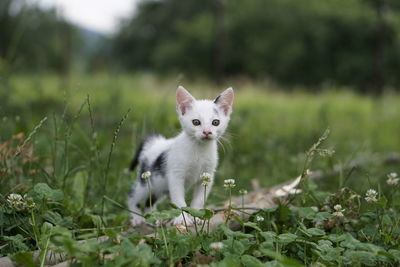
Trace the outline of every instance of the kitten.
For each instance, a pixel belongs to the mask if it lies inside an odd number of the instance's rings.
[[[197,100],[183,87],[179,86],[176,93],[177,113],[183,130],[178,136],[168,139],[160,135],[150,135],[141,144],[131,165],[131,171],[139,164],[138,177],[133,186],[128,202],[130,210],[141,214],[139,204],[146,200],[148,205],[149,195],[147,183],[150,182],[152,195],[153,209],[168,193],[172,203],[179,207],[186,207],[185,193],[189,187],[194,186],[193,199],[190,206],[197,209],[203,208],[204,200],[204,190],[200,176],[204,172],[211,174],[211,180],[206,191],[206,199],[210,191],[213,183],[214,173],[218,162],[217,141],[224,133],[228,125],[230,118],[234,96],[233,89],[228,88],[214,100]],[[143,223],[145,218],[133,213],[131,220],[133,226]],[[183,224],[184,220],[182,214],[173,220],[173,224]],[[147,180],[141,177],[147,171],[151,172],[151,177]],[[186,223],[193,224],[193,218],[185,215]]]

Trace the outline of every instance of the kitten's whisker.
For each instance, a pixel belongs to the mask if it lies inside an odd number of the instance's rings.
[[[230,137],[222,136],[219,138],[228,143],[231,143],[231,140],[228,138]]]
[[[236,138],[238,135],[237,134],[233,134],[229,132],[225,132],[224,135],[225,136],[232,138]]]
[[[224,155],[226,153],[224,145],[219,139],[217,139],[218,145],[219,143],[222,148]]]
[[[229,145],[230,150],[232,147],[230,140],[223,136],[219,138],[221,139],[220,141],[221,145],[223,140],[227,145]]]

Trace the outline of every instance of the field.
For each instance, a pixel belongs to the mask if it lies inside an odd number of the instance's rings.
[[[327,90],[320,93],[311,93],[303,88],[291,88],[290,94],[265,83],[253,83],[237,79],[228,84],[217,86],[204,81],[187,81],[183,79],[158,79],[146,74],[130,75],[115,74],[77,75],[62,78],[52,75],[26,75],[3,77],[0,81],[0,232],[0,256],[8,255],[28,266],[45,265],[45,255],[51,251],[66,251],[66,258],[79,266],[102,264],[112,266],[136,266],[210,263],[216,266],[261,266],[293,266],[319,264],[314,266],[359,265],[397,266],[400,262],[399,229],[400,218],[397,186],[391,187],[386,182],[388,173],[400,173],[399,157],[400,147],[400,94],[388,93],[379,98],[359,95],[338,89]],[[136,233],[120,236],[129,226],[129,213],[125,207],[130,187],[136,176],[126,171],[136,147],[146,133],[156,131],[168,137],[176,135],[180,129],[175,110],[175,90],[180,83],[200,98],[212,98],[229,85],[235,89],[234,111],[226,139],[219,149],[221,159],[209,203],[218,205],[229,199],[222,180],[233,178],[237,182],[232,194],[237,195],[240,189],[251,190],[250,179],[257,179],[266,187],[287,181],[302,174],[308,150],[329,127],[330,134],[310,164],[311,171],[321,171],[323,175],[316,183],[311,183],[304,194],[292,204],[302,207],[291,212],[284,204],[276,209],[258,211],[264,220],[259,222],[254,215],[241,232],[232,232],[224,226],[212,233],[202,232],[195,236],[181,234],[174,229],[166,231],[162,227],[157,238],[146,237],[146,243],[140,242],[144,237]],[[84,244],[75,241],[104,235],[112,237],[109,242],[101,243],[95,240]],[[378,191],[377,201],[370,204],[365,201],[365,192],[371,188]],[[9,197],[10,193],[27,194],[19,204],[11,204]],[[344,218],[332,215],[336,204],[343,205]],[[210,243],[223,241],[224,249],[216,251],[210,250]],[[42,251],[35,264],[29,252],[37,249]],[[330,193],[342,192],[344,187],[352,189],[323,202]],[[121,257],[106,257],[117,253]],[[166,211],[165,218],[172,215]],[[330,226],[320,226],[330,222]],[[200,261],[205,257],[210,261]]]

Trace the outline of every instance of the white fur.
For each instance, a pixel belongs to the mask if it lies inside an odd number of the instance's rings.
[[[165,153],[164,175],[158,171],[152,172],[151,178],[145,182],[151,182],[151,192],[156,196],[158,201],[164,195],[169,194],[172,203],[179,207],[186,207],[185,194],[190,187],[194,186],[193,199],[190,206],[194,208],[202,208],[204,203],[204,188],[201,184],[201,180],[200,175],[205,172],[211,174],[211,183],[208,185],[206,199],[210,191],[213,184],[214,175],[218,162],[217,143],[217,139],[223,135],[229,123],[233,100],[233,91],[230,87],[220,95],[216,103],[211,100],[195,100],[183,87],[179,87],[177,91],[177,112],[183,131],[176,137],[169,139],[159,136],[153,137],[146,141],[139,156],[138,178],[132,189],[132,193],[128,202],[130,209],[136,212],[141,212],[137,205],[148,198],[148,188],[144,181],[140,182],[140,178],[141,172],[148,171],[140,167],[147,165],[149,171],[161,153]],[[136,225],[145,221],[141,216],[133,214],[131,221],[132,225]],[[183,217],[179,216],[173,220],[173,224],[183,224]],[[192,224],[193,219],[186,215],[186,223]],[[193,125],[193,120],[200,120],[201,124],[197,126]],[[219,120],[220,124],[217,126],[212,125],[213,120]]]

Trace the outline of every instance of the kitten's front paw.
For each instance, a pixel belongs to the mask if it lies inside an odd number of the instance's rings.
[[[144,224],[145,222],[145,221],[144,217],[139,216],[137,215],[133,215],[131,219],[131,224],[133,227],[136,226],[141,225],[139,224]]]
[[[182,214],[177,217],[176,216],[173,220],[173,224],[176,225],[185,225],[189,226],[193,224],[194,220],[192,216],[186,213],[185,214],[184,218]]]

